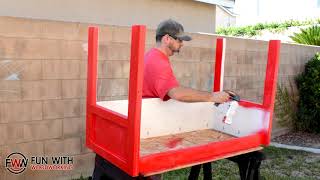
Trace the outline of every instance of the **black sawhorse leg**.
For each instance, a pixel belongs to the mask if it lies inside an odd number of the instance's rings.
[[[136,177],[132,177],[111,163],[101,157],[102,156],[96,155],[95,162],[95,166],[92,178],[90,179],[95,180],[157,180],[161,178],[161,177],[156,176],[150,177],[141,177],[143,176]]]
[[[238,167],[239,167],[240,179],[243,180],[259,180],[261,179],[260,174],[260,167],[261,163],[265,158],[265,156],[263,152],[259,151],[255,151],[253,152],[252,152],[229,158],[228,159],[236,163],[237,163]]]
[[[254,151],[256,152],[252,152],[229,158],[228,159],[238,164],[239,169],[240,177],[241,180],[260,180],[260,168],[261,162],[265,159],[265,155],[260,151]],[[201,168],[202,165],[197,165],[192,167],[189,175],[188,180],[197,180],[199,176]],[[203,166],[204,180],[212,180],[212,175],[211,162],[203,164]]]
[[[197,180],[199,176],[201,168],[202,165],[203,167],[204,180],[212,180],[212,169],[211,162],[207,162],[209,163],[205,163],[201,165],[200,163],[200,165],[192,166],[191,169],[188,179],[189,180]]]

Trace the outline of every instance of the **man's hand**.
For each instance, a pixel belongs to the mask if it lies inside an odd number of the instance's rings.
[[[229,100],[230,99],[230,95],[226,92],[213,92],[212,95],[211,101],[217,103],[223,103]]]

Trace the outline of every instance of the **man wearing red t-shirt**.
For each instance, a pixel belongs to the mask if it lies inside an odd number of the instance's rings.
[[[183,26],[174,20],[169,19],[160,23],[157,28],[156,33],[156,47],[151,49],[145,54],[144,65],[143,94],[142,94],[143,98],[159,98],[165,101],[171,99],[173,99],[184,102],[207,102],[222,103],[228,101],[230,98],[229,94],[225,92],[210,92],[202,91],[180,86],[173,73],[170,62],[169,57],[174,55],[175,53],[179,53],[180,49],[183,45],[183,41],[190,41],[191,37],[185,34]],[[228,159],[235,162],[239,165],[241,180],[254,179],[259,179],[259,169],[262,159],[264,158],[261,152],[257,151],[230,158]],[[212,178],[211,169],[211,163],[205,163],[203,167],[204,169],[204,179],[207,180]],[[189,179],[197,179],[201,166],[202,165],[192,166]],[[158,179],[162,176],[155,176],[151,179]]]
[[[174,99],[179,101],[188,102],[211,102],[222,103],[229,100],[229,94],[225,92],[217,92],[213,93],[209,92],[195,90],[193,89],[180,86],[173,73],[170,62],[168,57],[174,55],[174,53],[178,53],[183,45],[183,41],[190,41],[192,38],[184,34],[182,25],[172,20],[168,20],[161,23],[158,28],[156,34],[156,47],[148,51],[145,56],[144,65],[143,98],[152,98],[156,97],[160,98],[165,101],[170,99]]]

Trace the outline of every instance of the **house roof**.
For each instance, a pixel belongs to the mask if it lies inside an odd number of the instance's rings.
[[[205,3],[218,5],[223,6],[229,8],[233,8],[235,4],[235,0],[193,0],[196,1]]]

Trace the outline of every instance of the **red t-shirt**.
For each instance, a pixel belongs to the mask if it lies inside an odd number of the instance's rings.
[[[145,98],[160,98],[165,101],[170,99],[170,98],[167,94],[170,89],[180,86],[174,75],[168,58],[166,55],[159,50],[155,48],[153,48],[147,52],[144,58],[144,72],[143,87],[143,91],[142,96]]]

